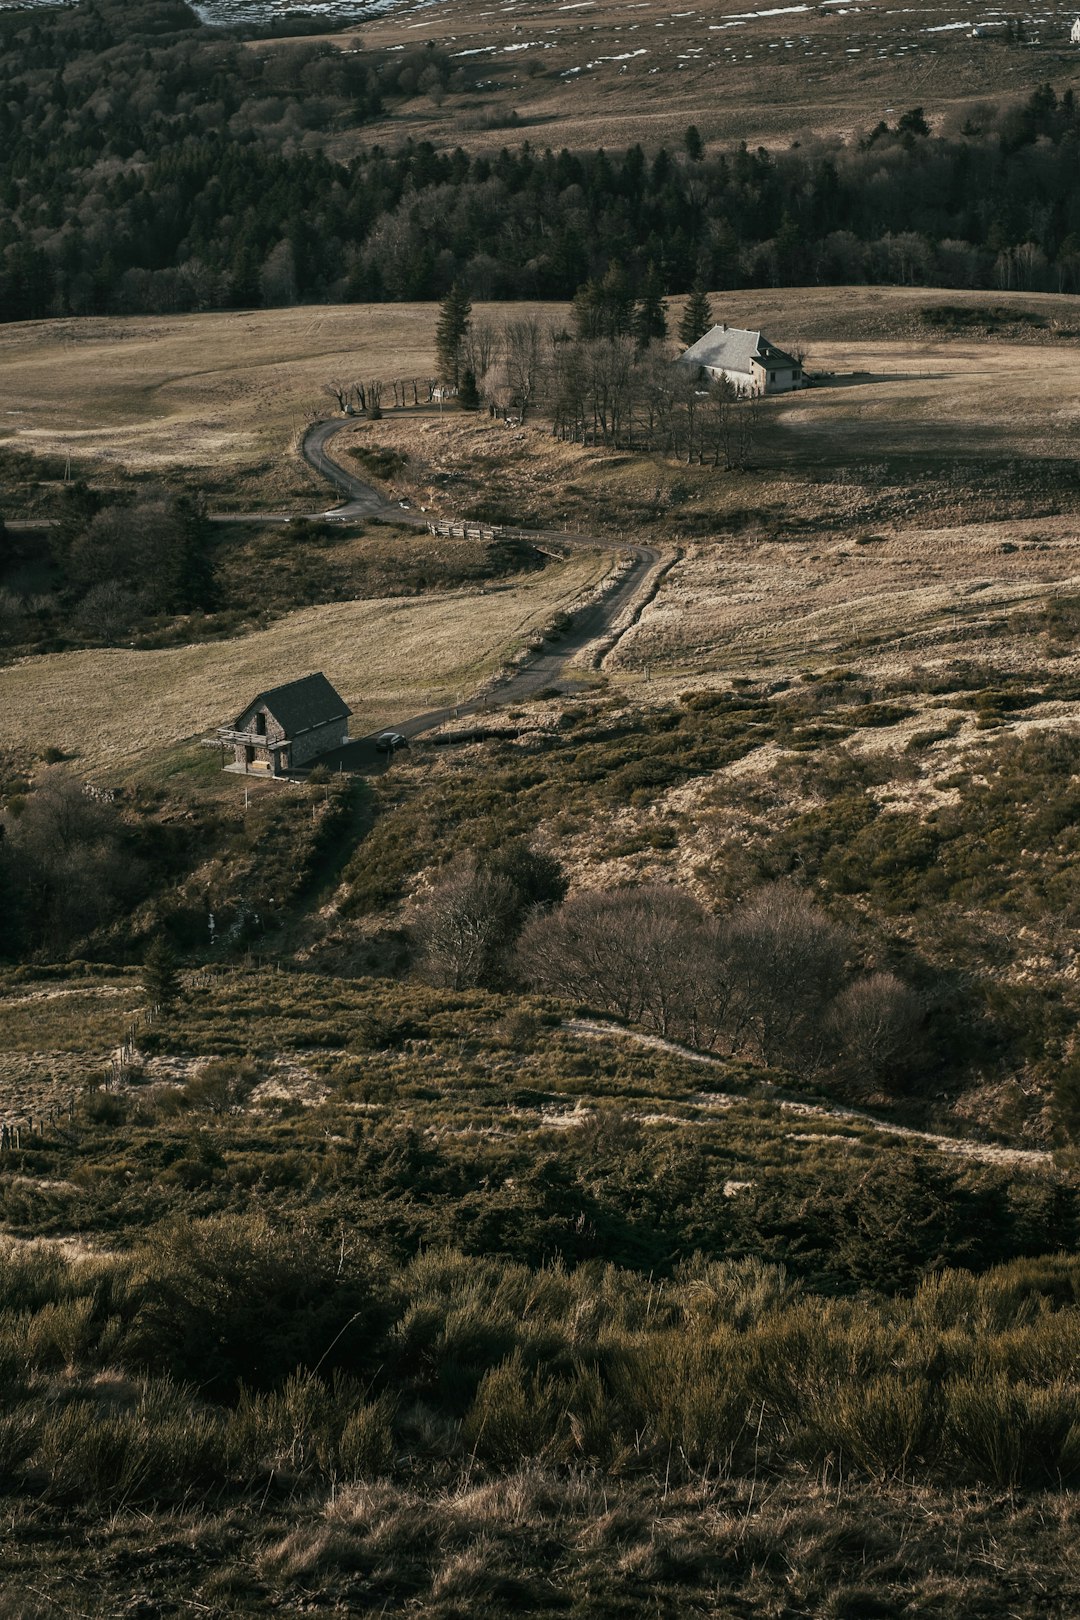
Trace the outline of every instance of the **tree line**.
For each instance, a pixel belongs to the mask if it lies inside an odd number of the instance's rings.
[[[567,299],[616,260],[643,301],[702,281],[711,287],[868,282],[1072,291],[1080,287],[1080,195],[1075,186],[1080,118],[1073,92],[1042,86],[1024,104],[992,109],[952,134],[934,136],[918,107],[855,138],[807,142],[786,151],[709,151],[693,129],[678,152],[553,152],[524,144],[489,157],[409,142],[393,153],[374,146],[342,164],[322,150],[329,135],[363,127],[394,104],[421,95],[437,100],[475,88],[476,69],[431,44],[392,53],[308,43],[283,52],[251,52],[226,33],[203,27],[179,0],[89,0],[84,6],[0,15],[0,311],[6,319],[284,305],[297,302],[438,299],[458,280],[474,298]]]
[[[701,367],[675,366],[662,340],[668,336],[667,306],[657,290],[635,301],[622,270],[613,264],[600,282],[587,282],[574,298],[574,332],[562,322],[526,317],[499,322],[472,318],[472,304],[460,283],[455,283],[440,306],[435,335],[438,376],[425,380],[365,381],[339,377],[326,384],[323,391],[343,413],[381,419],[384,398],[399,409],[431,402],[442,388],[456,397],[462,409],[476,410],[486,405],[491,413],[522,423],[536,408],[548,414],[553,435],[566,442],[656,451],[688,463],[741,470],[752,464],[759,428],[757,400],[723,378],[710,381]],[[680,342],[689,346],[713,324],[708,296],[697,283],[677,328]]]
[[[924,1018],[917,995],[894,973],[873,967],[861,972],[853,963],[854,941],[805,891],[787,881],[763,885],[722,914],[708,912],[685,890],[662,884],[571,894],[556,860],[513,839],[493,853],[460,856],[439,879],[418,911],[413,933],[418,968],[429,982],[449,988],[519,986],[587,1005],[694,1047],[814,1077],[827,1074],[857,1087],[904,1087],[922,1050]]]

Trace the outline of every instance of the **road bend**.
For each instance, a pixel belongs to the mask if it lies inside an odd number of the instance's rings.
[[[661,554],[654,547],[559,531],[499,527],[499,533],[539,546],[555,546],[564,550],[618,551],[629,559],[627,568],[593,602],[575,613],[572,625],[556,644],[547,644],[520,666],[502,676],[463,703],[432,710],[399,722],[395,728],[403,736],[413,738],[454,718],[477,717],[536,695],[566,679],[567,668],[590,643],[608,643],[607,651],[634,620],[631,609]],[[343,466],[331,453],[331,440],[350,423],[349,418],[319,422],[306,433],[301,449],[307,462],[339,491],[345,502],[323,515],[339,519],[375,519],[427,530],[428,518],[389,501]],[[371,734],[326,757],[329,765],[352,769],[368,769],[376,758]]]

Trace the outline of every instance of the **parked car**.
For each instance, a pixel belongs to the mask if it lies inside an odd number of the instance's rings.
[[[400,749],[408,746],[408,739],[402,734],[392,731],[386,731],[378,735],[375,741],[375,749],[381,753],[392,754]]]

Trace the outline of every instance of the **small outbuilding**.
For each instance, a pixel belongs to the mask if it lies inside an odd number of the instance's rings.
[[[348,723],[351,710],[323,673],[316,673],[259,693],[230,726],[219,728],[217,737],[224,750],[234,749],[234,763],[226,768],[249,774],[282,776],[349,742]]]
[[[715,326],[679,357],[679,363],[702,368],[714,380],[727,379],[740,393],[754,395],[775,394],[805,387],[805,375],[800,361],[771,343],[761,332],[735,328],[720,324]]]
[[[1075,45],[1080,45],[1080,18],[1077,18],[1072,25],[1070,35],[1070,42]]]

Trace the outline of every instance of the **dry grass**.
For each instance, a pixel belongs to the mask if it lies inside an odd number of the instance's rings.
[[[975,653],[992,636],[994,664],[1024,671],[1039,662],[1040,650],[1026,637],[1001,635],[1003,616],[1023,605],[1080,590],[1080,539],[1074,518],[1057,518],[928,529],[898,525],[866,544],[727,540],[697,546],[666,575],[657,597],[608,658],[612,669],[660,668],[723,675],[776,675],[853,660],[881,675],[901,676],[919,662],[933,666]]]
[[[213,506],[243,505],[254,497],[270,507],[284,501],[291,510],[309,509],[328,500],[326,485],[293,453],[313,409],[321,413],[332,404],[321,391],[331,379],[426,377],[433,369],[435,306],[424,304],[311,308],[185,316],[47,321],[0,326],[0,441],[20,448],[90,458],[141,472],[195,471]],[[535,312],[535,305],[499,306],[499,316]]]
[[[452,591],[433,598],[397,598],[328,604],[290,614],[266,630],[229,641],[153,650],[108,649],[45,655],[0,670],[9,741],[15,746],[56,746],[77,757],[90,774],[132,765],[229,721],[248,694],[321,668],[352,705],[354,736],[469,693],[552,616],[600,578],[609,564],[607,556],[592,552],[546,568],[540,573],[479,592]]]
[[[582,0],[552,7],[539,0],[514,0],[494,8],[481,0],[447,0],[437,8],[400,6],[363,24],[364,43],[373,48],[414,47],[429,39],[489,70],[478,90],[448,96],[441,107],[420,95],[377,123],[341,138],[341,148],[413,138],[489,151],[525,136],[538,146],[678,146],[687,125],[695,122],[708,141],[787,146],[793,137],[852,133],[917,103],[925,106],[935,121],[957,127],[985,98],[1023,93],[1049,78],[1061,87],[1078,79],[1076,55],[1068,49],[1068,29],[1076,10],[1059,1],[1041,9],[1025,46],[971,39],[971,24],[999,14],[968,4],[933,0],[916,10],[883,0],[840,5],[736,6],[705,3],[675,11],[656,0]],[[485,120],[514,108],[524,127],[484,129]]]
[[[323,503],[327,489],[293,452],[311,411],[330,408],[322,389],[331,378],[426,377],[434,366],[434,304],[394,304],[156,317],[44,321],[0,326],[0,441],[18,448],[88,458],[146,473],[196,472],[214,507],[259,501],[302,509]],[[774,342],[808,341],[810,366],[885,372],[888,381],[830,406],[831,414],[868,422],[895,407],[929,409],[932,419],[950,421],[953,390],[962,393],[965,423],[1008,421],[999,396],[1020,390],[1026,405],[1038,406],[1040,387],[1055,398],[1059,431],[1070,423],[1076,391],[1068,350],[913,340],[913,311],[934,303],[1012,306],[1080,326],[1080,299],[1039,295],[933,292],[922,289],[829,289],[748,291],[712,297],[716,318],[767,329]],[[475,305],[477,320],[539,315],[545,322],[566,320],[565,304]],[[948,371],[947,388],[932,387],[924,373]],[[872,341],[900,334],[908,339],[901,348]],[[672,299],[671,318],[676,320],[682,301]]]

